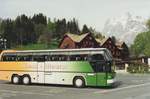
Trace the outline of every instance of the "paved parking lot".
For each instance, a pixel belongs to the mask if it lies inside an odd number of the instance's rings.
[[[99,88],[89,87],[78,89],[79,88],[74,88],[71,86],[63,86],[45,85],[40,85],[34,84],[29,86],[21,85],[14,85],[4,81],[0,81],[0,99],[150,99],[150,75],[148,74],[117,74],[117,85],[119,85],[115,88]]]

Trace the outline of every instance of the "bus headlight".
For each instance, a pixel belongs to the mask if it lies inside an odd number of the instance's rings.
[[[108,77],[108,79],[112,79],[112,76],[108,75],[107,79]]]
[[[115,83],[115,79],[108,79],[107,82],[107,84],[110,84]]]

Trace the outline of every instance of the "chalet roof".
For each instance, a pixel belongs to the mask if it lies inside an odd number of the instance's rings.
[[[125,43],[122,41],[118,41],[117,43],[116,41],[116,46],[121,46]]]
[[[101,39],[96,38],[95,40],[99,43],[101,42]]]
[[[102,39],[96,39],[96,41],[102,45],[110,38],[104,38]]]
[[[118,47],[116,48],[122,49],[122,45],[125,43],[123,41],[119,41],[114,44]]]
[[[68,33],[64,34],[71,38],[74,42],[80,42],[90,33],[84,33],[86,34],[79,35]]]
[[[118,49],[122,50],[123,49],[122,46],[125,42],[121,41],[116,41],[116,43],[115,44]],[[111,38],[109,36],[108,38],[98,39],[95,40],[99,43],[100,43],[101,46],[109,39]]]
[[[122,41],[117,41],[115,45],[116,45],[118,49],[122,50],[122,48],[123,50],[122,45],[126,43]]]

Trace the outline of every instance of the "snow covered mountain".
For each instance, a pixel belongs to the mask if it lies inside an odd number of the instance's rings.
[[[129,13],[126,13],[126,14],[120,17],[115,18],[111,19],[108,19],[105,24],[102,32],[105,33],[106,36],[114,36],[118,39],[122,41],[124,41],[129,45],[131,45],[132,44],[134,40],[138,33],[139,34],[141,32],[147,31],[147,28],[145,22],[146,24],[146,19],[141,18],[143,17],[137,16],[133,16]]]

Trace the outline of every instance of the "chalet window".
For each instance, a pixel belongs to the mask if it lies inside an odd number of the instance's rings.
[[[115,50],[115,47],[113,47],[113,50]]]
[[[111,41],[109,41],[109,44],[111,44]]]
[[[88,43],[89,42],[85,42],[86,46]]]
[[[69,44],[65,44],[67,45],[64,45],[64,48],[69,48]]]
[[[115,55],[115,52],[112,52],[113,55]]]
[[[109,49],[111,49],[111,45],[109,45]]]

